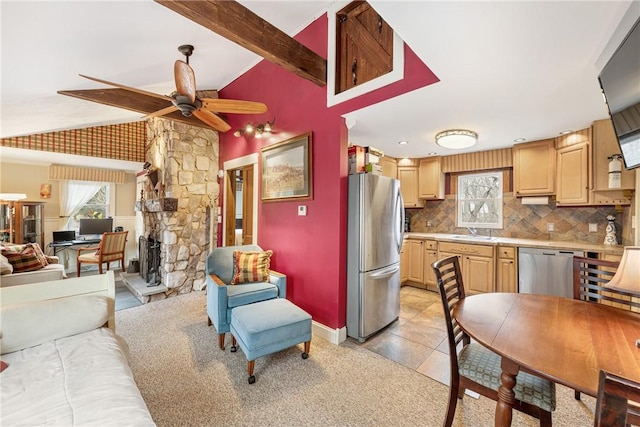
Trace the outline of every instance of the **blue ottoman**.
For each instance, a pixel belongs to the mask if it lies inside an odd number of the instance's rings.
[[[248,362],[249,384],[256,382],[253,374],[256,358],[280,351],[301,343],[305,343],[302,359],[306,359],[309,353],[311,338],[311,316],[307,313],[286,299],[278,298],[237,307],[232,310],[231,316],[230,331],[232,335],[232,343],[231,352],[235,352],[237,342],[246,355]]]

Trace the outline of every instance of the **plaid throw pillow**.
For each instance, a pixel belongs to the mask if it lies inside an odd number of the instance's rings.
[[[13,248],[2,248],[2,255],[6,257],[13,267],[13,273],[17,273],[38,270],[44,267],[34,252],[33,248],[26,246],[20,250],[13,250]]]
[[[231,283],[232,285],[241,283],[260,282],[268,281],[269,276],[270,258],[274,251],[269,250],[262,252],[253,251],[251,252],[244,252],[237,250],[233,252],[233,258],[234,274]]]
[[[31,248],[43,267],[46,267],[49,263],[46,257],[38,243],[29,243],[25,245],[29,248]]]

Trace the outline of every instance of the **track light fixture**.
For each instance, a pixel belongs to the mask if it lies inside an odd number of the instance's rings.
[[[266,123],[262,123],[255,126],[251,123],[247,123],[244,128],[238,129],[232,134],[236,137],[239,137],[245,135],[249,136],[253,135],[257,138],[261,138],[264,133],[268,133],[272,132],[272,127],[275,122],[275,118],[271,121],[267,121]]]

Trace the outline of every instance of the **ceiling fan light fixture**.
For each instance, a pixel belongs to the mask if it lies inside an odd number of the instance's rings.
[[[464,129],[452,129],[440,132],[434,136],[437,144],[437,145],[451,149],[464,149],[472,146],[477,142],[478,134],[472,131]]]

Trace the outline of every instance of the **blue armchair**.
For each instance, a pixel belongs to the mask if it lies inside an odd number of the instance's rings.
[[[241,245],[216,248],[208,255],[206,264],[207,286],[207,307],[208,325],[214,325],[218,333],[219,347],[224,351],[225,333],[230,331],[231,311],[235,307],[277,298],[286,298],[286,275],[270,270],[269,282],[258,282],[230,285],[233,275],[233,250],[250,251],[263,251],[258,245]]]

